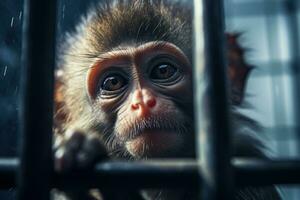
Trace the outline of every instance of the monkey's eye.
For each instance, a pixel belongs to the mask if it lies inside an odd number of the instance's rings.
[[[178,70],[176,67],[170,64],[166,63],[162,64],[160,64],[155,66],[152,70],[150,74],[150,78],[157,80],[163,80],[168,79],[174,76]]]
[[[117,74],[112,74],[114,75],[110,75],[104,79],[103,83],[102,81],[101,89],[107,91],[115,91],[120,89],[126,85],[127,84],[127,80],[121,75]]]

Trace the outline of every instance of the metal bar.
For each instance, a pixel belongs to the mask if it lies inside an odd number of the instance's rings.
[[[233,163],[236,180],[236,186],[246,186],[250,185],[259,186],[275,184],[300,184],[300,161],[292,160],[281,160],[273,161],[250,159],[236,159]]]
[[[231,149],[230,138],[228,108],[227,102],[228,102],[226,87],[226,66],[225,53],[224,8],[222,0],[201,0],[203,1],[194,0],[194,11],[195,15],[194,22],[194,31],[195,46],[194,61],[195,69],[194,73],[195,105],[195,119],[196,132],[199,137],[197,140],[199,143],[197,153],[199,153],[202,177],[203,181],[201,195],[203,199],[220,200],[233,199],[233,187],[232,170],[230,166]]]
[[[287,108],[281,105],[287,105],[286,98],[282,98],[283,93],[284,89],[284,85],[283,79],[281,79],[277,76],[275,76],[274,72],[275,70],[282,74],[288,68],[284,67],[279,67],[284,65],[278,57],[281,53],[280,42],[279,44],[278,40],[281,36],[279,31],[280,27],[280,19],[277,17],[273,17],[279,14],[279,10],[275,8],[283,8],[277,3],[271,4],[270,6],[266,6],[269,1],[267,0],[263,0],[263,9],[266,14],[265,18],[266,26],[264,27],[265,33],[263,37],[265,36],[267,43],[267,48],[268,46],[267,52],[270,58],[269,57],[268,61],[278,60],[277,66],[274,65],[273,67],[269,68],[268,74],[268,78],[270,86],[270,90],[272,102],[271,107],[273,111],[274,124],[280,124],[284,121],[286,121],[286,117],[285,110]],[[279,149],[279,141],[275,136],[273,142],[274,140],[273,149]],[[274,129],[272,133],[276,136],[280,134],[279,129]],[[274,13],[272,15],[268,13]],[[263,65],[259,67],[264,67]]]
[[[115,188],[119,187],[126,188],[144,188],[167,187],[171,188],[186,187],[197,189],[199,184],[201,184],[201,174],[199,174],[199,167],[197,162],[192,160],[168,161],[158,161],[128,162],[106,162],[96,165],[95,168],[86,172],[75,172],[68,174],[54,174],[51,185],[52,187],[65,188],[69,187],[73,189],[73,187],[99,187]],[[261,186],[275,184],[300,184],[300,160],[289,160],[275,161],[248,159],[235,159],[232,164],[235,171],[236,186]],[[19,166],[18,159],[0,159],[0,189],[7,189],[15,186],[15,174]]]
[[[98,164],[93,170],[80,172],[78,171],[72,174],[56,174],[54,184],[60,188],[65,188],[66,186],[71,189],[74,188],[80,179],[80,187],[99,188],[110,188],[119,187],[125,189],[159,188],[165,187],[168,188],[181,188],[196,189],[200,183],[199,174],[199,168],[197,168],[197,163],[190,160],[172,161],[158,161],[153,160],[149,161],[129,162],[110,162]]]
[[[231,6],[229,7],[231,8],[227,8],[224,10],[228,10],[226,18],[227,17],[231,18],[234,17],[240,17],[263,16],[261,17],[268,16],[273,16],[279,14],[281,14],[280,15],[285,13],[285,5],[287,1],[277,0],[274,0],[270,1],[235,1],[231,3],[225,3]],[[293,8],[299,10],[300,8],[300,3],[298,2],[297,1]],[[268,12],[264,11],[268,10]]]
[[[17,159],[0,159],[0,188],[3,189],[8,189],[16,186],[16,178],[17,170],[19,166],[19,160]]]
[[[56,4],[56,0],[25,0],[24,15],[22,61],[23,67],[21,85],[22,93],[20,119],[21,123],[21,141],[21,164],[19,168],[18,185],[18,200],[24,200],[33,199],[46,200],[50,198],[49,193],[52,169],[52,121],[53,87],[55,48]]]
[[[287,21],[287,26],[288,32],[287,30],[289,41],[289,48],[292,62],[291,62],[290,66],[292,74],[293,86],[292,93],[293,91],[294,105],[293,103],[294,110],[295,124],[300,125],[300,105],[299,101],[300,95],[300,79],[299,81],[300,75],[300,32],[298,16],[299,8],[300,3],[296,0],[289,0],[284,2],[285,4],[284,8],[286,9]],[[300,138],[299,134],[295,134],[298,140],[298,151],[300,154]]]

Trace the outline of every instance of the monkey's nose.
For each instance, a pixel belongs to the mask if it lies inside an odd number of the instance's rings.
[[[155,98],[150,92],[143,90],[137,90],[139,91],[135,91],[132,101],[131,108],[134,111],[138,111],[140,116],[146,116],[148,113],[149,115],[150,110],[155,107],[157,103]]]
[[[155,107],[156,103],[156,100],[153,98],[148,100],[144,103],[143,101],[134,103],[133,102],[131,106],[133,110],[137,110],[142,108],[143,107],[150,108],[150,109],[154,107]]]

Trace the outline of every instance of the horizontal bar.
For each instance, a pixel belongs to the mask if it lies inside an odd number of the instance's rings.
[[[273,1],[253,1],[249,2],[243,1],[237,2],[233,2],[225,4],[226,8],[225,7],[226,13],[226,18],[232,18],[241,17],[239,18],[255,16],[263,17],[267,17],[286,14],[286,8],[285,4],[289,1],[275,0],[271,0]],[[293,7],[292,6],[292,10],[295,14],[300,9],[300,5],[299,1],[295,3]]]
[[[152,161],[132,162],[127,162],[115,161],[105,162],[96,165],[94,169],[87,172],[76,172],[68,174],[54,174],[52,185],[59,188],[63,188],[65,184],[71,188],[76,186],[99,187],[120,187],[137,188],[160,187],[168,187],[172,188],[179,187],[197,187],[201,180],[201,176],[199,175],[197,162],[193,160],[171,160],[167,161],[151,160]],[[273,161],[250,159],[234,159],[233,163],[233,167],[235,174],[237,186],[261,186],[275,184],[300,184],[300,160],[283,160]],[[15,173],[19,165],[18,159],[0,159],[0,189],[7,189],[15,186]]]
[[[15,187],[16,183],[16,178],[17,170],[19,166],[19,160],[14,158],[12,159],[0,159],[0,188],[3,189],[8,189],[12,187]]]
[[[238,186],[253,185],[258,186],[262,185],[279,184],[300,184],[300,160],[275,160],[271,161],[251,159],[237,159],[233,161],[235,176],[237,177],[236,182]]]

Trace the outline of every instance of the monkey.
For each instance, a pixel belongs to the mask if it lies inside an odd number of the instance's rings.
[[[114,0],[105,2],[93,7],[78,25],[75,32],[68,35],[66,40],[61,49],[59,61],[60,69],[56,80],[54,127],[55,137],[54,149],[55,153],[55,170],[60,171],[67,171],[76,168],[85,168],[105,159],[120,159],[128,161],[158,158],[196,158],[195,148],[193,87],[192,76],[193,57],[192,14],[190,7],[177,2],[155,0],[151,1],[143,0]],[[247,64],[244,59],[244,49],[237,43],[239,34],[226,34],[227,43],[228,71],[230,94],[230,116],[232,120],[234,156],[261,158],[268,158],[264,145],[258,137],[259,127],[258,123],[236,111],[243,101],[246,80],[253,67]],[[165,200],[174,199],[197,199],[197,192],[184,190],[177,191],[160,189],[138,191],[137,197],[128,197],[128,199],[161,199]],[[267,199],[272,200],[278,200],[282,198],[274,185],[260,188],[250,187],[238,188],[235,194],[235,200],[244,200],[248,199],[259,200]],[[71,199],[78,199],[101,198],[91,196],[87,193],[77,195],[68,194]]]

